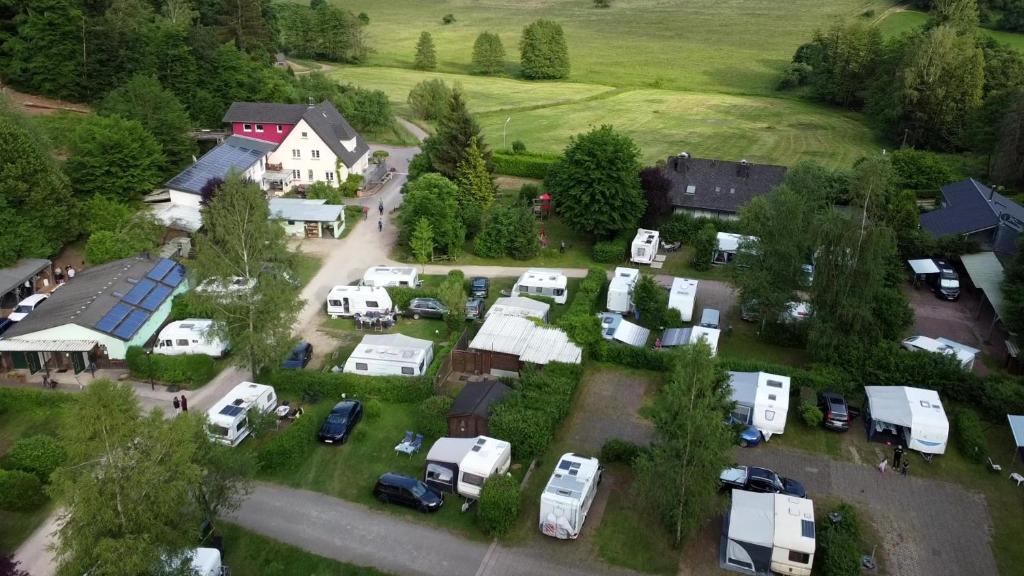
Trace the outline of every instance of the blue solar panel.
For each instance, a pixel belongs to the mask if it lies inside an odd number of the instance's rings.
[[[229,405],[222,408],[219,413],[223,415],[234,416],[244,411],[240,406]]]
[[[132,311],[132,308],[122,303],[118,303],[105,315],[96,323],[95,328],[103,332],[111,333],[116,326]]]
[[[154,281],[146,279],[135,285],[122,299],[123,302],[133,305],[138,305],[145,297],[156,285]]]
[[[149,317],[149,314],[143,310],[135,309],[121,323],[114,331],[113,335],[124,340],[130,339],[141,327]]]
[[[145,299],[141,302],[140,306],[146,310],[153,311],[160,307],[160,306],[171,292],[173,288],[160,284],[153,289]]]
[[[181,282],[185,276],[185,268],[179,264],[176,264],[161,281],[163,283],[172,287],[177,287]]]
[[[169,259],[161,259],[146,276],[149,278],[158,281],[162,280],[167,273],[175,266],[175,262]]]

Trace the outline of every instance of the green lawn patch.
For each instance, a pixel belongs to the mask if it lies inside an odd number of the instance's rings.
[[[419,140],[413,135],[400,123],[394,119],[389,127],[376,131],[363,132],[363,135],[367,141],[374,143],[395,146],[418,146]]]
[[[13,553],[46,519],[54,511],[52,502],[41,506],[38,510],[23,512],[13,512],[0,510],[0,553]]]
[[[610,563],[646,573],[671,575],[678,571],[679,551],[673,548],[671,539],[658,523],[657,519],[651,517],[632,490],[632,473],[628,466],[615,464],[607,467],[604,474],[613,475],[618,482],[610,490],[609,499],[596,535],[596,543],[601,558]]]
[[[808,357],[805,349],[780,346],[766,341],[757,335],[757,331],[760,327],[760,323],[753,323],[740,320],[738,306],[732,312],[727,320],[726,329],[719,343],[718,353],[721,358],[759,361],[786,364],[798,367],[802,367],[808,363]]]
[[[692,267],[691,262],[693,254],[693,246],[683,246],[678,251],[669,253],[662,253],[667,257],[661,270],[652,269],[650,273],[654,273],[701,280],[714,280],[726,282],[733,282],[733,265],[714,265],[705,270],[698,270]]]
[[[386,574],[371,568],[356,566],[319,556],[296,547],[273,540],[224,521],[218,524],[218,531],[223,535],[225,543],[225,555],[222,562],[231,569],[231,574],[235,576],[282,576],[296,574],[307,576],[381,576]]]
[[[390,334],[399,333],[407,336],[434,341],[437,344],[444,342],[447,336],[447,328],[442,320],[426,319],[414,320],[410,318],[400,317],[394,327],[382,331],[359,329],[352,318],[340,318],[336,319],[326,318],[322,321],[322,327],[329,331],[334,337],[342,341],[351,341],[357,344],[365,334]]]
[[[893,37],[920,29],[927,23],[929,16],[923,12],[911,10],[907,10],[890,14],[877,24],[885,37]],[[1024,34],[980,28],[979,32],[987,35],[1002,43],[1010,45],[1016,50],[1024,52]]]
[[[322,258],[316,255],[301,253],[297,253],[295,257],[293,272],[296,280],[303,286],[307,285],[312,278],[316,275],[322,265]],[[346,228],[346,230],[351,227],[351,222]]]

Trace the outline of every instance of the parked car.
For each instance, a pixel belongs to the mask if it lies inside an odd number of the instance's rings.
[[[434,318],[439,319],[444,317],[448,310],[439,300],[432,298],[413,298],[404,311],[405,315],[414,319],[425,318]]]
[[[933,274],[929,275],[929,282],[935,295],[939,298],[952,301],[958,300],[960,293],[959,275],[952,266],[945,260],[935,259],[934,263],[939,270],[939,274]]]
[[[487,299],[489,292],[489,279],[484,277],[473,277],[470,281],[470,296],[473,297]]]
[[[751,447],[759,445],[763,438],[762,434],[755,426],[747,425],[736,418],[734,415],[730,414],[725,420],[726,424],[732,427],[738,428],[738,442],[741,447]]]
[[[344,444],[363,415],[363,410],[361,402],[354,400],[343,400],[334,406],[319,430],[318,439],[323,442],[330,444]]]
[[[373,496],[383,503],[393,503],[417,509],[422,512],[434,512],[441,508],[444,501],[443,494],[428,486],[418,479],[394,473],[386,473],[380,476],[373,489]]]
[[[753,492],[768,493],[777,493],[796,496],[802,498],[806,498],[806,491],[802,483],[779,475],[767,468],[748,466],[741,466],[733,468],[727,468],[720,473],[720,484],[723,489],[730,488],[736,488]]]
[[[823,422],[825,428],[837,431],[848,431],[850,426],[851,412],[845,399],[842,395],[831,392],[821,392],[818,397],[818,405],[821,410],[824,417]]]
[[[313,346],[308,342],[302,341],[296,345],[285,360],[281,363],[281,368],[286,369],[300,369],[305,367],[310,361],[313,351]]]
[[[703,309],[699,325],[703,327],[718,329],[720,328],[720,311],[716,309],[708,308]]]
[[[16,322],[20,321],[26,317],[43,303],[50,295],[39,293],[27,297],[17,304],[17,305],[7,318],[12,322]]]
[[[479,298],[469,298],[466,303],[465,310],[465,315],[467,320],[475,320],[483,317],[484,309],[484,300]]]

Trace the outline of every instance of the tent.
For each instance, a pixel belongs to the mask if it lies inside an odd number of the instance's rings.
[[[441,437],[433,445],[426,456],[424,479],[425,483],[441,491],[451,493],[455,492],[459,474],[459,467],[463,459],[470,451],[476,442],[477,438],[459,438]]]
[[[886,434],[892,434],[896,437],[889,441],[902,441],[910,449],[931,454],[941,454],[945,452],[949,429],[949,424],[938,394],[932,390],[907,387],[866,386],[865,390],[868,402],[869,421],[868,432],[869,439],[875,440],[885,438]]]
[[[759,430],[767,441],[774,434],[783,434],[788,413],[790,389],[790,378],[765,372],[741,372],[729,371],[729,380],[732,391],[732,399],[736,404],[733,414],[737,421],[753,426]]]
[[[601,321],[602,331],[603,338],[607,340],[617,340],[625,344],[635,347],[643,347],[649,338],[650,330],[623,319],[621,314],[610,312],[597,314]]]
[[[1018,452],[1024,461],[1024,415],[1009,415],[1007,416]]]
[[[772,572],[804,576],[809,576],[816,547],[813,505],[811,500],[780,494],[757,493],[733,489],[731,508],[723,523],[720,553],[720,566],[724,569],[745,574],[769,576]]]

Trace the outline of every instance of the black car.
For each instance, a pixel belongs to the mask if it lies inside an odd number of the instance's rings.
[[[753,492],[766,493],[776,493],[796,496],[802,498],[806,498],[806,491],[803,485],[798,481],[781,476],[769,469],[760,467],[748,466],[740,466],[723,470],[720,476],[720,485],[723,489],[734,488]]]
[[[844,397],[838,394],[831,392],[824,392],[818,395],[818,405],[824,417],[823,422],[824,426],[829,429],[839,431],[848,431],[851,418],[851,412],[847,403]]]
[[[415,478],[394,473],[385,473],[379,478],[374,487],[373,496],[383,503],[393,503],[415,508],[422,512],[435,512],[443,505],[444,499],[442,494]]]
[[[956,301],[960,295],[960,291],[959,276],[953,267],[946,261],[937,259],[933,262],[939,270],[938,274],[930,275],[929,279],[933,291],[938,298],[952,301]]]
[[[475,277],[470,280],[470,296],[473,297],[486,299],[489,292],[489,279],[484,277]]]
[[[302,341],[291,351],[286,359],[281,363],[281,368],[286,369],[300,369],[305,367],[310,361],[313,351],[312,345],[306,341]]]
[[[465,308],[465,316],[466,320],[474,320],[483,318],[484,308],[484,300],[477,298],[469,298],[466,303]]]
[[[441,319],[447,314],[448,310],[439,300],[432,298],[413,298],[403,312],[405,315],[414,319],[425,318],[432,318]]]
[[[344,444],[347,440],[355,426],[362,418],[363,411],[362,404],[355,400],[343,400],[334,406],[319,430],[318,439],[323,442],[333,444]]]

